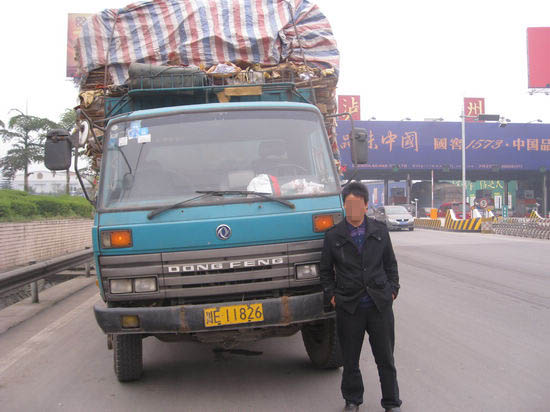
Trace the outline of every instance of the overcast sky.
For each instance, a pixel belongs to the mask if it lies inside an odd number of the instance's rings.
[[[458,121],[464,97],[485,97],[486,112],[502,114],[515,122],[525,122],[539,118],[550,123],[550,95],[528,95],[527,75],[526,28],[533,26],[550,26],[550,0],[507,1],[485,0],[438,1],[420,0],[379,1],[363,0],[315,0],[332,25],[341,54],[339,94],[357,94],[361,96],[362,119],[374,116],[379,120],[399,120],[408,116],[413,120],[442,117],[447,121]],[[64,109],[76,105],[77,90],[71,81],[65,78],[67,13],[94,13],[106,8],[124,7],[129,0],[58,0],[53,1],[11,1],[3,3],[0,19],[0,34],[3,56],[0,72],[3,83],[0,104],[0,120],[7,121],[13,108],[57,120]],[[6,145],[2,145],[0,154],[5,153]]]

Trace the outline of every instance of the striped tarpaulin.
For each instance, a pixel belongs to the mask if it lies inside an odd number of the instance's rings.
[[[321,69],[330,68],[339,69],[339,54],[329,22],[316,5],[309,0],[156,0],[131,4],[121,9],[108,9],[91,17],[84,25],[75,46],[80,68],[80,77],[84,79],[89,72],[107,64],[114,84],[123,84],[128,77],[128,67],[131,62],[158,64],[210,65],[226,62],[258,63],[264,65],[274,65],[286,61],[301,63],[306,60],[307,64]]]

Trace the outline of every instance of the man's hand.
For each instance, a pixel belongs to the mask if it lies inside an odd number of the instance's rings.
[[[333,307],[335,307],[335,297],[333,296],[330,301]]]

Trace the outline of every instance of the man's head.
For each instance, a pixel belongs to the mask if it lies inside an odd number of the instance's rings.
[[[366,212],[368,204],[369,196],[367,188],[363,184],[356,182],[352,182],[344,187],[342,191],[342,196],[347,217],[353,221],[361,221]]]

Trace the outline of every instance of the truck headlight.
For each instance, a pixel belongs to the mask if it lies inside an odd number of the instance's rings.
[[[301,265],[297,265],[296,268],[296,277],[298,280],[302,280],[311,279],[319,277],[319,273],[318,264],[305,264]]]
[[[110,292],[113,294],[132,293],[132,280],[130,279],[111,279],[110,282]]]
[[[152,277],[148,277],[150,278],[138,278],[134,280],[134,291],[138,293],[149,292],[153,292],[157,291],[157,285],[156,278]]]

